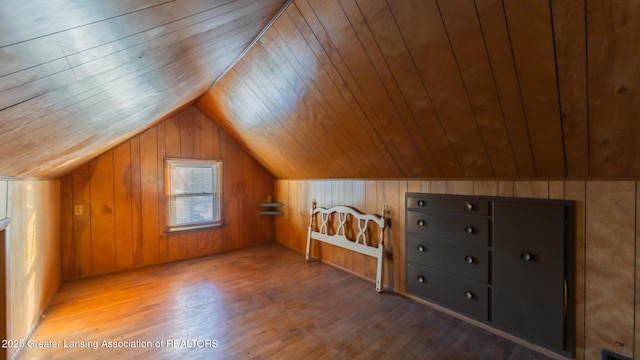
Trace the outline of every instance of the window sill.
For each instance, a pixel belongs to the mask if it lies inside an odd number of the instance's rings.
[[[186,226],[174,227],[170,227],[166,228],[164,232],[167,234],[181,233],[201,230],[217,228],[223,227],[226,225],[222,222],[218,223],[208,224],[196,225]]]

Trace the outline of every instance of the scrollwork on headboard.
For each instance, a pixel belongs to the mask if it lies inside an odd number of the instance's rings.
[[[308,232],[306,253],[305,258],[310,260],[310,246],[312,240],[317,240],[341,247],[350,250],[377,258],[378,260],[378,270],[376,282],[376,287],[377,291],[381,291],[381,281],[382,261],[384,249],[384,237],[386,222],[389,212],[388,207],[383,207],[382,211],[382,215],[372,214],[364,214],[352,207],[342,205],[329,208],[317,207],[315,199],[313,199],[310,214],[310,220]],[[370,244],[368,240],[369,224],[371,223],[376,224],[379,230],[379,237],[377,246]],[[349,219],[354,219],[357,223],[358,231],[354,239],[348,239]],[[332,214],[336,214],[337,218],[337,225],[335,229],[335,233],[330,233]],[[315,222],[318,217],[320,221],[319,225]]]
[[[380,233],[379,241],[383,241],[383,233],[385,229],[385,220],[388,210],[385,206],[382,211],[383,215],[379,216],[375,214],[364,214],[352,207],[348,206],[339,206],[328,208],[316,207],[314,202],[311,210],[312,214],[311,221],[313,227],[314,215],[319,214],[321,222],[320,221],[318,232],[329,236],[329,221],[332,214],[336,214],[338,218],[338,223],[336,231],[334,235],[339,235],[347,237],[346,227],[349,216],[357,221],[358,229],[358,233],[355,238],[350,240],[369,246],[372,246],[367,243],[367,238],[366,234],[369,228],[369,223],[372,222],[378,226]]]

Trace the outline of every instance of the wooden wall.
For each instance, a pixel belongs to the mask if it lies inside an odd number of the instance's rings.
[[[7,290],[8,296],[7,339],[26,339],[44,311],[49,300],[57,290],[61,282],[60,217],[60,183],[56,181],[26,181],[0,180],[0,219],[10,219],[7,235],[8,247]],[[11,357],[16,349],[9,349],[7,356]]]
[[[640,312],[635,312],[640,305],[640,266],[636,266],[636,258],[640,256],[640,247],[637,241],[640,230],[640,195],[637,190],[639,182],[630,181],[470,181],[370,180],[277,180],[276,185],[276,199],[285,203],[285,215],[276,220],[277,242],[300,252],[304,251],[309,210],[312,198],[317,199],[318,206],[351,205],[364,211],[379,213],[384,205],[391,206],[390,247],[387,251],[384,283],[398,292],[405,292],[404,233],[405,192],[417,192],[561,199],[574,200],[576,205],[576,359],[599,359],[601,349],[605,348],[630,357],[640,358],[640,334],[634,330],[640,323]],[[320,249],[321,259],[373,280],[375,275],[375,262],[369,258],[324,244]]]
[[[62,267],[64,280],[205,255],[273,241],[274,222],[272,217],[258,215],[258,204],[274,194],[274,178],[225,133],[195,107],[190,107],[95,158],[61,179],[62,195]],[[223,213],[224,227],[169,235],[165,234],[165,206],[163,160],[166,156],[202,159],[221,159],[223,163]]]

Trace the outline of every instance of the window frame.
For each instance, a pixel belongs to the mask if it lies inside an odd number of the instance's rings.
[[[165,232],[170,233],[201,229],[223,226],[223,219],[222,178],[223,164],[221,160],[180,158],[164,158],[165,196],[165,209],[166,213],[165,226]],[[172,192],[172,170],[179,166],[189,167],[211,168],[213,172],[212,183],[212,193],[177,194]],[[176,200],[180,197],[189,197],[200,194],[211,194],[213,198],[212,207],[212,211],[215,215],[216,205],[218,217],[209,222],[196,222],[177,224],[177,213],[175,217],[172,213],[176,207]]]

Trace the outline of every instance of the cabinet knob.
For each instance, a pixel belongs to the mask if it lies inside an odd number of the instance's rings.
[[[474,258],[472,256],[468,255],[464,257],[464,261],[468,264],[472,264],[474,262]]]
[[[421,227],[422,227],[426,226],[426,222],[422,219],[421,219],[417,221],[417,224]]]
[[[524,252],[521,252],[520,257],[522,260],[529,262],[527,261],[532,261],[533,257],[533,255],[526,251],[522,251]]]
[[[464,231],[468,234],[472,234],[474,232],[474,228],[471,226],[466,226],[464,229]]]
[[[473,208],[473,204],[469,203],[470,202],[465,202],[465,203],[464,207],[466,211],[471,211]]]
[[[421,207],[424,207],[426,204],[427,203],[423,200],[418,200],[417,205]]]
[[[425,278],[424,276],[420,275],[417,277],[417,281],[420,283],[424,283],[426,279]]]
[[[471,300],[469,299],[473,299],[474,295],[471,291],[465,291],[464,294],[465,298]]]
[[[417,249],[421,252],[425,252],[426,249],[424,245],[421,244],[417,246]]]

